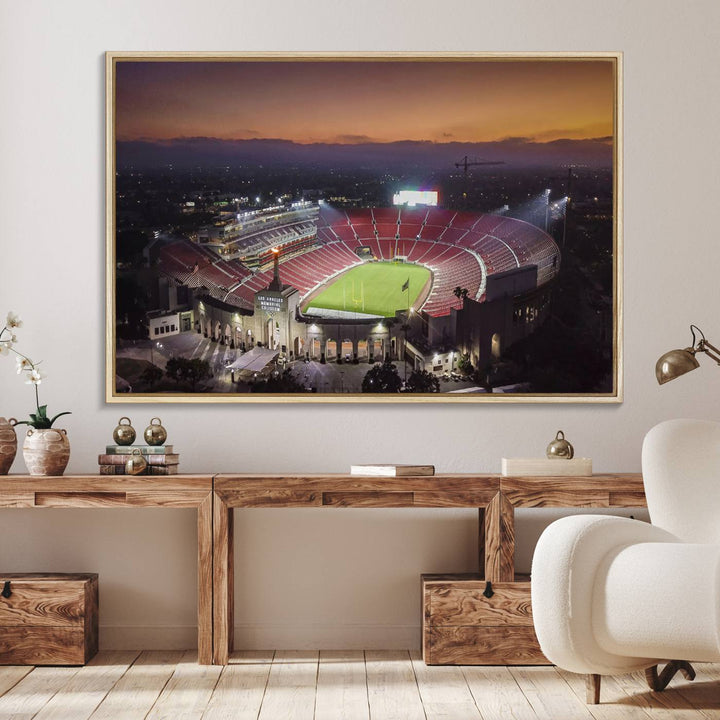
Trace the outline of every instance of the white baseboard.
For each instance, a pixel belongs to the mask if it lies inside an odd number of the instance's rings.
[[[361,624],[324,625],[242,624],[235,626],[235,647],[250,650],[263,650],[272,649],[295,650],[311,649],[326,650],[372,649],[404,649],[421,647],[421,629],[418,625],[397,626]],[[126,650],[141,649],[168,650],[191,649],[197,647],[197,628],[193,626],[100,626],[100,648],[106,650]]]

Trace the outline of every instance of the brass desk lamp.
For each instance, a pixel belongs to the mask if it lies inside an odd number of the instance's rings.
[[[704,352],[720,366],[720,350],[707,341],[702,331],[696,325],[691,325],[692,345],[684,349],[675,349],[664,354],[657,360],[655,371],[658,383],[663,384],[699,367],[699,363],[695,356],[699,352]],[[696,330],[701,339],[697,339]]]

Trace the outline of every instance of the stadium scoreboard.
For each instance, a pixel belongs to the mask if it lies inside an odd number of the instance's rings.
[[[397,206],[402,205],[413,207],[417,205],[434,206],[438,206],[438,193],[434,191],[406,190],[402,190],[393,195],[393,204]]]

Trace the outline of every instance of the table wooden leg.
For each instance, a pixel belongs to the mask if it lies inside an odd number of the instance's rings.
[[[212,651],[213,645],[213,614],[212,599],[213,595],[212,552],[213,535],[212,531],[213,519],[213,502],[212,493],[208,493],[208,495],[198,507],[198,663],[204,665],[210,665],[213,661]]]
[[[229,654],[233,648],[234,620],[234,571],[233,544],[234,510],[227,505],[217,493],[213,493],[213,530],[214,546],[213,569],[213,664],[227,665],[229,658]]]
[[[514,508],[505,495],[498,492],[485,509],[484,514],[485,537],[484,542],[485,560],[484,565],[485,579],[494,582],[512,582],[514,578],[514,559],[515,549],[514,526]]]

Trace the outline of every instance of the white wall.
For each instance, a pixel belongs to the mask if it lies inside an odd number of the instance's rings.
[[[350,462],[433,462],[440,471],[498,471],[502,455],[534,456],[562,427],[580,454],[592,456],[597,471],[638,471],[641,437],[656,422],[673,416],[717,417],[720,377],[710,366],[659,389],[652,369],[659,353],[688,341],[691,320],[705,329],[711,339],[720,337],[717,272],[720,259],[716,211],[720,180],[720,146],[717,141],[720,5],[713,0],[549,0],[459,1],[403,0],[242,2],[237,0],[0,1],[0,315],[10,308],[23,315],[22,349],[43,360],[49,377],[41,390],[52,411],[73,410],[65,425],[73,442],[70,471],[90,473],[120,414],[130,414],[138,427],[160,414],[182,456],[184,471],[346,471]],[[104,54],[105,50],[465,50],[620,50],[625,52],[625,403],[619,406],[280,406],[106,406],[103,401],[104,283]],[[417,638],[420,572],[472,570],[475,518],[473,512],[257,510],[237,514],[238,636],[256,645],[295,646],[406,645]],[[195,577],[194,520],[191,511],[43,511],[0,511],[0,569],[99,570],[105,645],[190,644],[193,638]],[[0,414],[21,416],[31,409],[31,391],[15,376],[11,360],[0,358]],[[539,519],[521,514],[519,564],[526,567]]]

